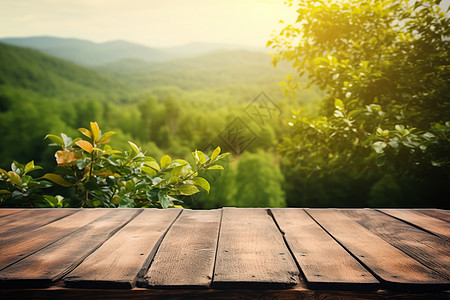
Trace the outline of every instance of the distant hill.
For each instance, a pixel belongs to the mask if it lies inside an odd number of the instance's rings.
[[[46,55],[36,50],[9,45],[0,42],[0,87],[11,89],[19,89],[31,91],[41,96],[50,97],[57,97],[62,99],[75,98],[119,99],[127,96],[126,94],[130,91],[129,87],[119,80],[93,70],[84,68],[70,62]]]
[[[254,86],[255,84],[263,88],[267,85],[277,86],[278,82],[283,81],[283,76],[289,73],[290,69],[282,65],[275,69],[270,65],[271,57],[267,54],[260,52],[241,50],[231,50],[229,51],[217,51],[195,57],[156,63],[147,62],[135,59],[124,60],[105,65],[97,68],[98,71],[107,72],[111,75],[121,79],[130,81],[138,85],[149,88],[160,86],[176,86],[185,90],[205,89],[236,85],[248,84]]]
[[[212,51],[223,50],[231,50],[244,49],[245,47],[233,45],[206,43],[193,43],[176,47],[164,48],[153,48],[130,42],[119,40],[102,43],[96,43],[86,40],[71,38],[62,38],[47,36],[42,36],[38,37],[12,38],[1,38],[0,42],[23,47],[27,47],[39,50],[47,54],[86,66],[96,66],[126,59],[137,59],[149,62],[159,62],[202,55]]]
[[[144,46],[124,41],[114,41],[100,44],[80,39],[67,38],[45,37],[13,38],[8,38],[0,39],[1,42],[18,46],[31,48],[39,50],[47,54],[83,65],[88,66],[92,66],[99,65],[127,58],[136,58],[151,61],[159,61],[169,59],[169,56],[158,50]]]

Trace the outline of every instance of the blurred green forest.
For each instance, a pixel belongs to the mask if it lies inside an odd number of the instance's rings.
[[[323,94],[316,90],[306,90],[297,96],[295,100],[285,98],[278,84],[290,70],[287,66],[277,69],[270,66],[271,57],[263,53],[240,50],[232,51],[218,51],[189,59],[181,59],[167,62],[153,63],[136,60],[126,60],[94,68],[87,68],[43,54],[36,50],[4,44],[0,45],[0,167],[8,170],[13,160],[23,163],[31,160],[47,169],[55,168],[54,150],[44,138],[49,133],[57,134],[63,132],[73,136],[79,136],[77,129],[95,120],[105,129],[117,132],[110,143],[113,147],[125,149],[129,147],[127,141],[133,141],[144,149],[150,155],[158,159],[165,153],[191,161],[191,151],[197,149],[209,151],[217,145],[234,154],[234,158],[226,162],[226,172],[212,172],[208,179],[213,187],[210,194],[204,193],[183,199],[186,207],[205,208],[224,206],[285,206],[283,186],[284,179],[279,166],[280,159],[277,154],[277,137],[281,135],[285,125],[283,121],[294,107],[318,102]],[[264,126],[254,121],[245,110],[261,104],[258,98],[261,95],[277,108],[276,114],[266,120]],[[229,126],[239,119],[238,128],[245,128],[244,147],[239,150],[235,148],[237,142],[228,136]]]
[[[288,121],[299,107],[312,114],[320,110],[320,103],[325,94],[317,88],[302,89],[293,97],[286,97],[278,84],[286,80],[285,75],[295,73],[286,63],[274,68],[270,65],[271,57],[264,53],[240,50],[218,51],[195,57],[162,62],[147,62],[136,59],[129,59],[90,68],[44,54],[36,50],[0,43],[0,168],[8,169],[13,159],[23,164],[31,160],[47,169],[56,167],[54,151],[43,138],[49,133],[58,134],[64,132],[71,136],[79,136],[78,127],[86,127],[90,121],[97,121],[101,127],[118,133],[111,140],[111,146],[123,149],[129,147],[127,141],[132,141],[140,146],[150,155],[158,159],[164,154],[191,161],[191,151],[197,149],[210,151],[218,145],[233,156],[224,163],[225,171],[212,172],[204,177],[212,184],[210,193],[203,192],[183,199],[185,208],[210,208],[226,206],[251,207],[354,207],[383,206],[446,207],[446,202],[427,198],[432,187],[411,180],[393,181],[380,170],[373,170],[357,178],[351,174],[313,175],[296,168],[288,158],[279,156],[278,146],[282,138],[288,135],[290,128]]]

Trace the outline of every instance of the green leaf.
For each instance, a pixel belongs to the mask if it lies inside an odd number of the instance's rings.
[[[63,178],[60,175],[52,173],[48,173],[41,177],[43,179],[47,179],[59,185],[66,187],[71,187],[74,185],[68,182]]]
[[[35,167],[34,165],[34,161],[31,161],[26,164],[24,174],[25,174]]]
[[[206,169],[208,170],[224,170],[224,168],[220,165],[214,165],[212,166],[208,168]]]
[[[227,152],[227,153],[220,154],[217,158],[217,160],[219,160],[231,154]]]
[[[140,152],[139,147],[137,145],[130,141],[128,141],[128,142],[136,154],[139,154]]]
[[[56,207],[58,203],[58,201],[55,197],[48,195],[44,195],[43,197],[52,207]]]
[[[196,164],[198,164],[198,163],[200,160],[197,149],[196,151],[192,152],[192,155],[194,159]]]
[[[116,134],[116,132],[110,131],[109,131],[105,133],[100,137],[98,142],[96,143],[99,144],[103,144],[107,142],[109,142],[111,136],[115,134]]]
[[[192,179],[194,185],[199,186],[206,190],[209,194],[210,189],[210,185],[208,181],[205,179],[201,177],[196,177]]]
[[[384,150],[383,150],[386,146],[387,144],[381,141],[377,141],[372,144],[372,147],[377,154],[380,154],[384,152]]]
[[[196,164],[204,164],[206,161],[207,156],[201,151],[199,150],[195,150],[192,154],[195,160]]]
[[[185,184],[187,185],[182,185],[179,189],[182,195],[191,195],[199,192],[199,190],[195,185]]]
[[[212,161],[220,154],[221,150],[220,146],[219,145],[213,152],[211,156],[211,161]]]
[[[145,165],[150,167],[158,171],[160,171],[160,167],[156,161],[145,161],[144,164]]]
[[[78,169],[82,170],[87,167],[90,163],[90,159],[86,158],[87,159],[78,159],[76,162],[76,166],[77,164]]]
[[[161,158],[161,162],[160,163],[162,168],[164,168],[168,166],[172,161],[171,157],[167,155],[165,155]]]
[[[335,99],[335,107],[340,110],[343,110],[344,109],[344,105],[342,101],[342,100],[339,99]]]
[[[150,176],[154,176],[156,175],[156,171],[153,169],[149,167],[144,166],[140,168],[142,169],[141,170],[150,175]]]
[[[11,192],[6,190],[0,190],[0,195],[4,195],[11,194]]]
[[[58,145],[62,147],[64,147],[64,142],[62,138],[53,134],[50,134],[46,135],[45,139],[49,139]]]
[[[190,164],[185,160],[180,159],[176,159],[171,162],[171,167],[184,166]]]
[[[117,195],[116,195],[111,199],[111,203],[116,205],[120,204],[121,200],[121,197]]]
[[[9,180],[10,182],[19,186],[21,185],[21,180],[20,176],[16,173],[12,171],[10,171],[8,172]]]
[[[167,208],[171,203],[171,202],[168,196],[162,191],[161,190],[158,194],[158,198],[162,208]]]
[[[97,122],[90,122],[91,129],[93,136],[93,140],[97,142],[100,137],[100,130],[98,125]]]
[[[73,139],[72,138],[67,136],[66,134],[62,133],[61,132],[62,141],[63,139],[64,147],[66,147],[67,148],[71,146],[73,142]]]

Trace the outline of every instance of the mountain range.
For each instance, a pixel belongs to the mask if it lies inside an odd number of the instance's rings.
[[[53,56],[74,62],[81,65],[88,66],[98,66],[126,59],[137,59],[149,62],[161,62],[176,59],[193,57],[219,50],[249,50],[254,51],[263,49],[250,48],[237,45],[218,44],[210,43],[192,43],[176,47],[162,48],[154,48],[122,40],[118,40],[102,43],[95,43],[87,40],[72,38],[63,38],[48,36],[37,36],[33,37],[16,38],[12,37],[8,38],[0,38],[0,42],[17,46],[32,48]]]
[[[270,64],[271,58],[266,52],[254,51],[230,49],[225,45],[212,44],[203,46],[192,44],[169,49],[165,52],[128,42],[120,41],[99,44],[77,39],[64,39],[52,37],[33,37],[29,38],[12,38],[0,39],[0,90],[32,92],[40,96],[64,99],[89,98],[102,99],[117,102],[129,102],[143,95],[151,94],[153,89],[160,88],[178,89],[184,91],[207,91],[211,93],[228,94],[234,91],[241,97],[250,97],[262,90],[281,94],[278,83],[283,80],[283,75],[290,73],[290,69],[283,65],[273,68]],[[100,55],[107,52],[111,55]],[[69,53],[77,53],[72,57]],[[87,61],[90,65],[86,66]]]

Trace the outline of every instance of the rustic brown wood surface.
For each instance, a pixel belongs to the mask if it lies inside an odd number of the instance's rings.
[[[447,222],[450,222],[450,211],[443,210],[427,209],[419,209],[415,211],[417,211],[423,214],[424,214],[443,220]]]
[[[0,217],[2,217],[12,214],[20,212],[23,212],[27,210],[23,209],[0,209]]]
[[[152,264],[145,278],[146,282],[148,286],[161,287],[208,288],[211,284],[213,272],[221,215],[221,211],[217,210],[201,211],[184,210],[182,214],[173,225],[164,239],[164,243],[160,246]]]
[[[10,237],[7,235],[2,235],[2,239],[0,241],[0,270],[20,260],[67,235],[85,226],[96,219],[104,215],[108,214],[111,210],[94,209],[77,212],[69,216],[31,231],[28,231],[17,237]]]
[[[26,233],[30,231],[57,220],[65,217],[78,211],[77,209],[69,210],[43,209],[37,216],[36,212],[32,210],[25,210],[19,213],[7,215],[0,219],[0,235],[8,235],[8,238],[12,238],[14,236]]]
[[[329,209],[311,209],[307,212],[344,247],[349,251],[361,262],[383,281],[389,284],[406,285],[410,286],[427,284],[438,285],[444,285],[450,282],[434,271],[426,267],[405,253],[391,245],[380,237],[347,216],[342,212]]]
[[[327,288],[357,288],[365,289],[376,288],[379,282],[354,258],[343,248],[326,232],[302,209],[270,209],[285,238],[287,243],[302,271],[304,275],[309,287],[322,289]]]
[[[2,285],[23,284],[24,281],[31,286],[49,286],[52,282],[57,280],[70,271],[111,236],[116,231],[133,217],[138,212],[131,210],[124,210],[118,209],[107,214],[101,217],[81,228],[72,234],[65,237],[5,269],[0,271],[0,281]]]
[[[421,213],[417,211],[412,210],[400,209],[383,209],[379,210],[385,213],[407,222],[430,232],[445,238],[450,242],[450,223]]]
[[[80,287],[127,288],[134,287],[138,274],[142,268],[148,268],[149,262],[153,257],[160,242],[163,236],[169,227],[181,211],[179,209],[175,209],[160,211],[153,209],[149,210],[145,210],[115,235],[105,243],[94,253],[89,257],[65,279],[65,283],[70,286]]]
[[[241,299],[301,299],[305,298],[326,299],[410,299],[450,299],[450,247],[448,239],[448,211],[440,210],[295,209],[226,208],[222,210],[199,211],[175,209],[162,210],[154,209],[0,209],[0,299],[48,298],[61,299],[159,298],[184,299],[190,298]]]
[[[282,237],[273,220],[265,209],[246,209],[224,208],[220,232],[214,276],[213,286],[217,288],[230,288],[246,286],[269,288],[283,288],[295,285],[298,281],[299,271],[284,242]]]
[[[343,212],[353,218],[360,224],[379,236],[389,243],[407,254],[427,267],[436,271],[446,279],[450,281],[450,244],[443,239],[411,226],[399,220],[394,220],[388,216],[373,210],[343,210]]]

